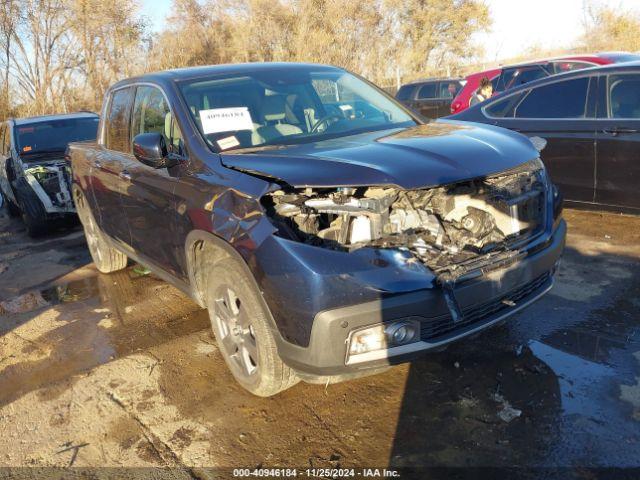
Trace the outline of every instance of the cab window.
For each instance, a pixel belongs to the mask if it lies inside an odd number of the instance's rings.
[[[609,118],[620,119],[640,119],[640,74],[631,74],[629,75],[613,75],[609,77],[608,90]]]
[[[137,134],[148,133],[159,133],[163,135],[167,146],[169,150],[175,153],[181,153],[182,147],[182,135],[174,119],[165,97],[159,88],[145,85],[137,87],[132,117],[131,132],[131,141]]]

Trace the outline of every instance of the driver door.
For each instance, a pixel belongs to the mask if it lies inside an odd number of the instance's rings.
[[[121,194],[122,209],[128,221],[131,239],[131,246],[135,254],[146,258],[158,266],[176,276],[180,276],[177,259],[185,246],[176,244],[176,237],[173,233],[177,213],[174,192],[177,182],[174,169],[161,168],[157,169],[144,164],[131,155],[124,162],[125,179],[126,185]],[[182,138],[179,128],[173,119],[168,101],[159,87],[148,85],[137,85],[131,121],[130,144],[136,135],[144,133],[162,133],[168,150],[182,148]]]

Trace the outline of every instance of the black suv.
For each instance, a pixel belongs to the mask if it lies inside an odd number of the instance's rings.
[[[396,99],[426,118],[434,119],[449,115],[451,110],[451,104],[463,85],[462,80],[455,78],[444,78],[442,79],[433,79],[414,82],[402,86],[398,91],[396,95]]]
[[[95,139],[99,118],[96,113],[74,113],[16,119],[10,119],[0,124],[0,190],[11,216],[22,216],[29,234],[34,236],[45,232],[50,222],[75,215],[75,210],[70,191],[70,172],[64,157],[65,150],[69,142]]]

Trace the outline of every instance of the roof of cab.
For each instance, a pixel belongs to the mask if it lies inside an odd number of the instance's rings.
[[[97,118],[100,116],[96,113],[92,112],[77,112],[73,113],[61,114],[48,115],[36,116],[32,117],[16,118],[12,119],[15,125],[24,125],[43,122],[61,120],[73,118]]]
[[[175,69],[149,73],[123,80],[113,85],[112,89],[131,83],[150,81],[158,81],[162,82],[171,81],[176,81],[200,78],[213,75],[238,74],[248,74],[258,71],[271,71],[280,69],[284,71],[301,70],[327,70],[344,71],[341,68],[329,65],[309,63],[285,62],[255,62],[253,63],[225,64],[179,68]]]

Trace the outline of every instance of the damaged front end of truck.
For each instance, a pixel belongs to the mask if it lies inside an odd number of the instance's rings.
[[[407,190],[391,187],[350,187],[330,189],[313,188],[277,190],[263,197],[262,202],[281,237],[329,249],[349,252],[365,247],[402,250],[410,252],[415,260],[424,264],[444,283],[456,281],[474,271],[508,262],[518,256],[518,246],[543,232],[546,219],[546,197],[548,182],[544,168],[539,160],[534,160],[514,169],[492,176],[425,189]]]
[[[271,226],[271,236],[256,222],[256,252],[247,262],[254,267],[262,293],[284,337],[280,352],[295,369],[325,376],[403,362],[426,350],[436,349],[496,324],[542,297],[553,285],[553,276],[564,248],[566,225],[561,218],[562,200],[539,157],[541,147],[523,137],[467,126],[431,123],[408,132],[377,137],[373,143],[351,139],[318,146],[289,146],[264,151],[222,155],[223,165],[269,183],[259,198],[263,219]],[[489,147],[497,135],[501,148]]]

